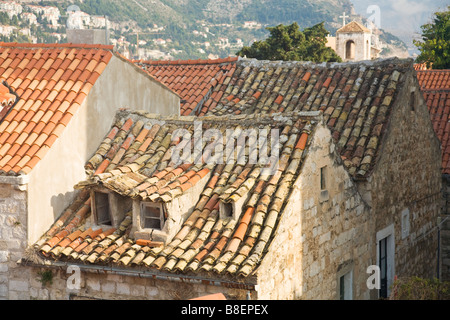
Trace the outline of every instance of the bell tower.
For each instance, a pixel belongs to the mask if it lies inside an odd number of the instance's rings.
[[[336,51],[339,56],[345,61],[352,61],[371,60],[371,30],[370,30],[358,22],[352,20],[349,24],[345,24],[345,18],[346,18],[345,14],[339,18],[343,18],[344,26],[336,31]]]

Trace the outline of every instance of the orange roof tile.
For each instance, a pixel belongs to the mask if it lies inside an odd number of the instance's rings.
[[[155,124],[153,117],[136,112],[120,111],[112,128],[93,157],[85,165],[91,177],[79,184],[86,194],[90,186],[99,184],[123,195],[160,202],[169,202],[184,192],[183,183],[191,187],[204,178],[205,187],[199,195],[194,208],[171,242],[165,243],[128,236],[131,222],[131,212],[127,213],[118,227],[108,233],[112,236],[102,244],[105,235],[101,234],[87,241],[77,240],[75,249],[71,245],[89,226],[80,220],[87,216],[89,205],[80,199],[78,207],[74,207],[73,212],[78,212],[80,223],[71,224],[74,218],[65,213],[39,241],[35,248],[45,257],[52,259],[78,259],[94,264],[99,263],[133,265],[174,272],[208,272],[237,274],[247,277],[258,267],[255,263],[264,257],[263,248],[269,244],[275,233],[271,231],[282,213],[282,207],[287,201],[291,189],[289,181],[294,181],[300,172],[304,149],[291,149],[302,139],[301,145],[307,149],[304,132],[312,132],[317,122],[316,118],[293,113],[281,120],[266,114],[262,116],[248,115],[253,121],[243,122],[238,116],[204,118],[204,131],[212,127],[222,132],[231,128],[270,126],[280,131],[284,142],[280,145],[281,159],[285,159],[286,165],[280,165],[273,179],[268,179],[267,172],[258,165],[239,163],[237,159],[229,163],[212,165],[205,162],[197,163],[175,164],[170,159],[163,161],[165,154],[170,154],[172,149],[171,138],[176,129],[183,128],[193,133],[193,120],[180,117],[174,119],[162,118],[164,125]],[[243,207],[241,215],[235,219],[220,217],[219,201],[236,201],[247,192],[251,195]],[[142,144],[143,137],[138,141],[135,136],[149,136],[153,130],[154,142],[140,152],[138,147]],[[98,173],[105,160],[115,159],[119,155],[117,163],[108,165]],[[124,153],[120,147],[130,138],[134,138],[132,144]],[[255,233],[255,228],[264,228],[262,233]],[[130,250],[134,252],[131,260],[127,254]],[[115,241],[125,236],[127,241]],[[201,233],[203,237],[192,237]]]
[[[434,130],[442,145],[442,174],[450,174],[450,90],[450,69],[445,69],[441,70],[417,70],[417,76],[423,95],[428,107],[433,125]]]
[[[421,70],[417,71],[417,77],[420,85],[423,90],[439,90],[443,89],[446,90],[450,90],[450,69],[444,69],[442,70]]]
[[[423,94],[429,110],[434,130],[442,145],[442,174],[450,174],[450,103],[450,90],[424,90]]]
[[[102,45],[98,46],[78,44],[34,44],[0,43],[0,81],[7,83],[20,98],[11,110],[7,110],[3,103],[10,105],[16,100],[6,87],[0,85],[0,144],[1,156],[10,155],[0,159],[0,172],[11,174],[27,173],[43,158],[47,151],[58,138],[92,87],[92,85],[111,58],[113,46]],[[86,71],[88,60],[91,65],[92,72]],[[80,80],[81,75],[85,76],[85,80]]]
[[[232,74],[236,66],[237,57],[230,57],[225,59],[205,60],[186,60],[164,61],[133,61],[139,66],[145,70],[158,80],[180,95],[182,100],[180,114],[183,115],[189,115],[194,113],[197,115],[204,115],[200,107],[204,101],[208,100],[212,92],[222,85],[227,77]],[[217,102],[220,100],[213,99]]]

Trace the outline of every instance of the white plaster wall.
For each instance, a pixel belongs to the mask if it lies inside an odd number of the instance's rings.
[[[68,205],[73,201],[75,194],[73,186],[85,178],[84,164],[93,154],[110,129],[117,110],[123,107],[128,107],[132,110],[145,110],[149,112],[167,115],[179,112],[179,96],[174,93],[155,80],[149,77],[137,67],[113,55],[110,62],[91,90],[88,96],[71,120],[68,125],[46,155],[29,174],[28,197],[28,244],[34,243],[49,227]]]
[[[346,59],[346,54],[345,56],[346,48],[346,44],[348,40],[353,40],[355,44],[355,58],[351,60],[351,61],[355,61],[370,60],[371,58],[371,33],[337,33],[336,42],[336,50],[339,56],[345,61],[350,61],[350,60]],[[368,48],[367,47],[367,42],[369,43]]]

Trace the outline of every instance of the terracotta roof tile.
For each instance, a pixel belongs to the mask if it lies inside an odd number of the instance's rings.
[[[425,70],[417,71],[417,77],[420,85],[423,90],[450,90],[450,70],[445,69],[443,70]]]
[[[240,59],[227,79],[211,95],[217,103],[210,101],[204,102],[200,110],[212,115],[247,114],[259,113],[268,114],[279,112],[304,111],[322,111],[346,166],[353,177],[367,177],[374,166],[381,139],[389,116],[390,106],[405,72],[412,67],[412,61],[394,59],[366,64],[315,64],[299,62],[275,62]],[[363,152],[361,160],[355,156],[357,142],[364,147],[358,149],[358,153]],[[370,134],[373,142],[369,145],[370,139],[364,139]],[[363,158],[367,159],[362,163]]]
[[[36,245],[40,254],[52,259],[72,259],[90,263],[103,263],[152,268],[173,272],[210,272],[249,276],[257,267],[257,262],[264,257],[264,249],[270,242],[274,235],[273,229],[290,192],[290,184],[299,174],[304,150],[308,147],[305,140],[314,129],[316,121],[314,117],[304,118],[293,112],[288,118],[277,120],[268,115],[252,115],[245,121],[237,117],[204,117],[203,131],[213,127],[223,132],[231,128],[260,126],[280,130],[282,143],[280,153],[285,165],[281,165],[275,175],[269,180],[265,170],[259,166],[238,163],[237,159],[228,164],[211,165],[207,163],[195,164],[177,164],[170,161],[160,161],[175,144],[171,144],[168,138],[179,128],[193,131],[193,121],[182,118],[164,119],[164,125],[155,124],[155,119],[142,113],[121,111],[118,115],[114,125],[101,144],[96,154],[85,164],[91,178],[79,184],[80,187],[99,183],[122,195],[167,202],[184,193],[183,185],[193,186],[206,179],[204,189],[199,195],[192,213],[186,220],[171,242],[164,244],[142,239],[133,239],[126,235],[131,223],[130,212],[123,220],[120,227],[113,231],[109,240],[101,246],[101,239],[87,240],[76,238],[87,231],[83,222],[69,226],[73,215],[65,213]],[[235,201],[248,192],[252,195],[244,205],[241,216],[236,219],[219,216],[219,205],[220,201]],[[121,157],[123,161],[119,164],[108,165],[108,161],[123,149],[113,147],[122,145],[128,138],[137,136],[141,141],[153,131],[153,141],[142,150],[130,146]],[[78,213],[83,207],[86,212],[90,206],[81,200],[71,210]],[[294,149],[301,139],[302,148]],[[121,170],[135,166],[135,171]],[[76,248],[69,247],[76,240]],[[255,233],[258,228],[263,232]]]
[[[11,43],[0,43],[0,64],[4,71],[0,76],[0,81],[5,81],[11,88],[11,92],[16,92],[20,96],[20,100],[10,93],[0,93],[0,149],[12,156],[10,161],[1,161],[0,171],[9,174],[18,174],[26,165],[29,172],[46,153],[45,149],[53,144],[85,98],[95,80],[108,62],[112,55],[112,46],[101,46],[86,51],[86,45],[58,44],[47,45],[39,44],[35,45]],[[83,73],[92,83],[88,86],[83,84],[84,80],[78,81],[83,71],[76,68],[85,63],[84,60],[89,60],[93,69],[98,68],[93,78],[92,73]],[[24,158],[17,162],[14,153],[20,151],[20,156],[28,153],[25,148],[33,150],[44,148],[38,153],[34,151],[30,153],[41,156],[34,158]],[[11,109],[12,103],[18,100],[16,105]],[[15,144],[23,145],[19,150]],[[4,106],[5,101],[9,103],[9,107]],[[46,139],[51,135],[52,139]]]
[[[442,174],[450,174],[450,141],[449,137],[450,131],[450,127],[449,123],[450,117],[450,70],[446,69],[440,70],[426,70],[426,66],[415,66],[417,73],[417,78],[421,87],[423,95],[428,107],[433,125],[434,130],[442,145]]]
[[[450,110],[450,89],[448,90],[424,90],[423,94],[429,110],[434,130],[442,145],[442,174],[450,174]]]
[[[133,61],[139,66],[180,95],[182,99],[180,113],[183,115],[190,115],[193,111],[197,115],[202,115],[204,114],[199,106],[202,101],[208,100],[210,94],[219,86],[223,83],[229,70],[233,70],[238,59],[237,57],[228,57],[230,58],[211,60],[188,60],[166,61]]]

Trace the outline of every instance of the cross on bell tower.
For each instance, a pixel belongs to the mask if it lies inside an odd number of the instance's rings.
[[[346,20],[345,19],[350,17],[348,16],[346,16],[345,11],[342,16],[338,17],[343,19],[343,26],[347,25],[346,24]]]

